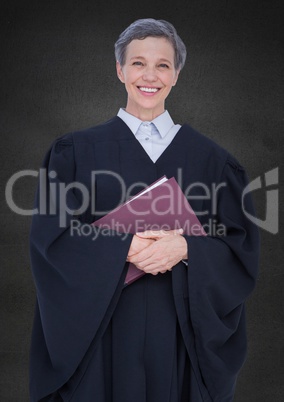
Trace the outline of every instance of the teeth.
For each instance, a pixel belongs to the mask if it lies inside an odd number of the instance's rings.
[[[141,91],[154,93],[158,91],[158,89],[156,88],[139,87],[139,88]]]

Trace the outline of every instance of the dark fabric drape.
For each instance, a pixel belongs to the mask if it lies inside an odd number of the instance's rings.
[[[245,302],[255,284],[258,263],[259,241],[257,228],[244,216],[241,203],[242,191],[248,181],[245,171],[233,157],[213,142],[186,125],[182,127],[172,142],[157,161],[153,163],[128,128],[119,118],[115,118],[106,123],[88,130],[67,135],[55,142],[46,157],[43,166],[47,171],[48,188],[46,194],[48,208],[53,204],[53,214],[38,214],[34,216],[31,229],[31,262],[37,293],[37,301],[31,350],[31,401],[36,402],[58,391],[64,401],[131,402],[120,398],[114,389],[106,391],[106,383],[115,384],[106,373],[116,373],[115,366],[127,374],[126,355],[122,353],[123,347],[117,348],[117,353],[108,346],[123,338],[127,317],[131,317],[131,304],[140,308],[140,294],[146,297],[143,312],[135,317],[136,321],[128,340],[129,358],[133,357],[136,340],[148,333],[149,342],[155,335],[155,325],[165,325],[163,332],[174,335],[167,346],[179,357],[175,364],[175,381],[179,384],[175,398],[167,393],[170,402],[231,402],[237,377],[246,355]],[[123,200],[121,186],[115,175],[122,177],[126,188],[133,186],[132,195],[141,190],[134,183],[149,184],[164,175],[175,176],[184,191],[192,184],[199,182],[211,188],[214,183],[225,183],[218,193],[218,201],[212,209],[212,199],[204,197],[204,189],[200,186],[192,187],[190,203],[195,211],[208,211],[199,217],[203,226],[213,222],[226,226],[226,235],[208,233],[206,237],[185,236],[188,246],[188,268],[181,262],[174,267],[171,273],[154,277],[147,275],[127,288],[123,288],[127,267],[126,258],[133,235],[112,231],[107,234],[97,229],[95,238],[75,232],[71,235],[72,220],[77,219],[80,224],[89,225],[97,216],[90,208],[77,216],[72,213],[65,214],[59,191],[51,190],[76,181],[84,184],[90,193],[95,190],[96,207],[99,211],[112,209]],[[67,204],[70,210],[80,209],[82,198],[81,191],[77,188],[66,191]],[[164,313],[145,320],[145,311],[149,311],[158,296]],[[153,376],[157,375],[149,353],[144,353],[143,367],[152,367]],[[253,215],[253,206],[249,193],[245,199],[245,209]],[[89,179],[92,171],[101,171],[94,183]],[[144,393],[151,401],[150,385],[145,385]],[[161,343],[157,341],[157,360],[162,352]],[[181,363],[186,377],[181,379],[178,368]],[[59,222],[61,216],[67,219],[65,227],[60,227]],[[35,205],[41,206],[40,191]],[[171,367],[164,363],[165,373]],[[108,175],[102,171],[112,171],[113,175]],[[153,348],[152,340],[147,348]],[[137,358],[137,364],[143,363]]]

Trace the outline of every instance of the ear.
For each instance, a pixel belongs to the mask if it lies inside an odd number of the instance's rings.
[[[122,67],[119,62],[118,60],[116,63],[116,65],[117,75],[121,82],[124,83],[125,83],[124,76],[122,69]]]
[[[175,77],[173,81],[173,85],[171,86],[175,86],[177,82],[179,76],[180,70],[177,70],[175,73]]]

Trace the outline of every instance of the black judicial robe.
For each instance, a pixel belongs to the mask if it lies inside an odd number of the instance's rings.
[[[172,142],[154,164],[127,126],[118,116],[105,123],[83,131],[71,133],[55,141],[45,159],[43,168],[47,169],[46,201],[52,200],[52,214],[39,213],[33,216],[30,247],[32,270],[37,292],[37,299],[30,355],[30,393],[32,402],[58,400],[79,402],[232,402],[237,375],[243,364],[246,354],[245,300],[254,288],[257,272],[259,248],[259,237],[257,227],[245,217],[241,207],[241,195],[248,179],[242,166],[225,150],[187,125],[183,125]],[[132,234],[106,233],[97,229],[95,238],[87,233],[88,225],[97,218],[96,211],[109,211],[121,203],[122,187],[117,175],[122,178],[126,189],[132,188],[133,195],[163,175],[175,176],[184,191],[192,184],[199,182],[211,189],[213,184],[226,183],[219,191],[216,214],[212,214],[212,199],[206,197],[202,186],[193,186],[191,204],[195,211],[207,211],[199,217],[204,226],[213,222],[225,225],[227,232],[225,236],[208,233],[207,237],[185,236],[188,246],[188,268],[181,261],[167,274],[147,275],[125,288],[124,281],[127,269],[126,259],[132,238]],[[90,204],[87,209],[77,216],[70,211],[80,209],[83,199],[80,188],[70,189],[64,193],[70,210],[65,217],[60,183],[66,186],[75,181],[84,185],[95,198],[95,214]],[[85,228],[84,234],[78,230],[71,234],[71,225],[75,218]],[[245,210],[253,214],[252,201],[249,194],[244,199]],[[59,215],[67,220],[64,228],[59,226]],[[43,200],[37,193],[37,205],[42,208]],[[94,183],[91,179],[91,172],[99,172]],[[113,175],[102,172],[111,171]]]

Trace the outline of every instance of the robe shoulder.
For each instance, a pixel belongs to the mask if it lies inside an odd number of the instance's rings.
[[[53,142],[58,152],[61,149],[72,145],[87,144],[101,142],[115,141],[128,139],[133,139],[131,132],[127,126],[118,116],[114,116],[114,117],[105,122],[95,126],[79,130],[62,135]],[[205,163],[212,160],[223,168],[227,163],[233,170],[244,170],[244,168],[235,157],[224,148],[212,139],[201,133],[188,124],[184,124],[180,129],[180,134],[178,131],[178,141],[182,143],[185,148],[192,149],[199,159]]]
[[[98,125],[78,130],[64,134],[56,139],[54,142],[56,144],[60,144],[60,146],[76,144],[92,143],[104,141],[109,141],[116,140],[122,137],[119,133],[123,133],[129,130],[125,124],[119,117],[115,116],[109,120]]]
[[[221,166],[225,167],[226,164],[230,165],[234,170],[244,170],[244,168],[236,158],[227,150],[215,141],[204,134],[198,131],[186,123],[184,126],[186,135],[185,134],[185,138],[190,146],[198,153],[198,157],[202,158],[206,158],[208,160],[214,159],[215,163],[219,163]]]

